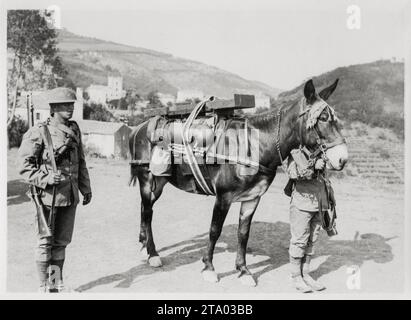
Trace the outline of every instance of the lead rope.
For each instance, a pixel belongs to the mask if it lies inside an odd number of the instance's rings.
[[[282,108],[280,107],[277,114],[277,133],[276,148],[281,162],[281,166],[285,174],[286,172],[287,174],[287,164],[285,163],[281,153],[280,144],[280,128],[281,114]]]

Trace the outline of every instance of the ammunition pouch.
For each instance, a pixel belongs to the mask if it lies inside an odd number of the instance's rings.
[[[336,227],[336,220],[335,222],[336,216],[336,211],[334,206],[332,209],[324,210],[326,211],[321,211],[321,216],[322,226],[323,228],[327,233],[330,237],[338,234]]]
[[[322,226],[329,236],[333,236],[338,234],[336,227],[336,220],[337,216],[336,211],[336,204],[334,196],[334,192],[330,182],[329,183],[328,179],[323,178],[324,186],[326,192],[325,192],[327,199],[326,198],[328,204],[328,208],[323,208],[323,200],[319,194],[318,201],[319,211],[321,218]]]
[[[70,151],[73,147],[72,148],[73,139],[74,138],[70,137],[66,139],[65,143],[54,152],[54,156],[57,164],[61,163],[64,159],[69,157],[70,153]]]

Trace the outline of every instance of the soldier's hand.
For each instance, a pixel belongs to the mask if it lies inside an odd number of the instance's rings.
[[[55,173],[51,172],[50,174],[49,172],[47,183],[50,185],[58,185],[62,180],[62,178],[61,173]]]
[[[322,159],[318,159],[315,164],[315,169],[319,170],[323,170],[325,166],[325,161]]]
[[[90,203],[92,197],[92,193],[88,193],[84,195],[83,199],[83,203],[81,204],[86,205],[89,203]]]

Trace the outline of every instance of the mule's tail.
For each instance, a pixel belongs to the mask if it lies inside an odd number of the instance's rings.
[[[137,182],[138,177],[137,172],[137,166],[133,164],[131,164],[130,167],[130,173],[131,173],[128,185],[131,186],[135,186]]]
[[[143,166],[147,170],[150,160],[151,146],[149,141],[147,138],[147,128],[148,120],[139,125],[130,133],[129,138],[129,148],[131,155],[130,169],[130,173],[129,186],[133,185],[134,186],[136,185],[139,173]]]

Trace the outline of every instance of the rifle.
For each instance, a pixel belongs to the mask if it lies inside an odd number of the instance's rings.
[[[53,147],[52,139],[49,131],[47,127],[48,126],[45,126],[41,127],[41,133],[46,144],[47,144],[48,152],[50,159],[53,173],[58,173],[58,171],[54,152]],[[54,222],[55,210],[56,188],[57,190],[56,185],[53,185],[52,196],[52,202],[48,219],[48,223],[47,224],[52,234],[54,230]]]
[[[41,189],[30,183],[29,191],[30,197],[35,205],[36,209],[37,222],[38,226],[38,233],[40,238],[51,237],[52,233],[47,221],[45,214],[44,205],[41,198]],[[28,121],[30,127],[34,127],[34,118],[33,114],[34,110],[33,106],[31,102],[31,96],[27,95],[27,105],[31,114],[30,121]],[[36,164],[39,165],[39,163]]]

